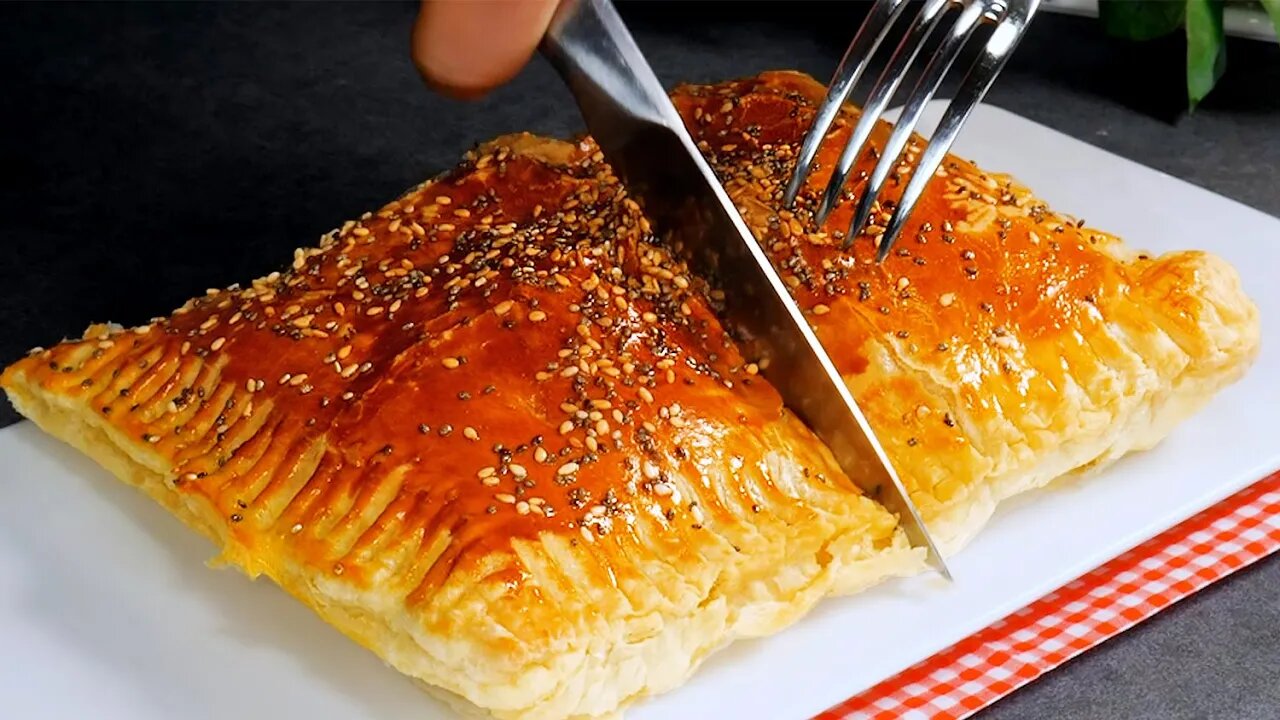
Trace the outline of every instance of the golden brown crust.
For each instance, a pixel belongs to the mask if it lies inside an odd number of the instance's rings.
[[[152,325],[130,330],[102,328],[14,365],[3,381],[24,411],[59,435],[100,438],[80,445],[223,544],[225,558],[254,575],[264,572],[402,670],[503,716],[603,715],[635,696],[676,685],[705,654],[734,637],[772,632],[827,594],[918,569],[920,552],[909,550],[893,516],[855,490],[821,446],[738,354],[685,269],[649,240],[648,224],[591,147],[516,135],[487,145],[455,171],[297,253],[292,267],[240,289],[211,292]]]
[[[679,88],[674,100],[750,225],[768,251],[852,388],[927,521],[949,550],[959,549],[1003,497],[1150,445],[1220,388],[1238,377],[1257,353],[1259,330],[1256,308],[1242,292],[1235,272],[1219,259],[1195,251],[1157,257],[1126,249],[1119,239],[1053,212],[1010,177],[984,171],[951,155],[927,188],[892,255],[881,265],[872,262],[879,225],[873,224],[847,253],[840,248],[857,198],[877,157],[867,155],[855,167],[843,202],[820,229],[811,215],[852,126],[853,108],[840,117],[816,158],[819,164],[791,212],[782,208],[781,194],[824,87],[799,73],[777,72],[720,86]],[[895,202],[909,175],[891,179],[887,200]],[[870,142],[881,148],[890,128],[881,122]],[[874,208],[873,222],[886,223],[888,206]],[[907,153],[919,153],[923,142],[915,137]]]
[[[101,327],[12,365],[0,380],[20,410],[145,491],[224,547],[224,558],[253,575],[266,574],[400,670],[504,717],[603,716],[641,695],[675,687],[707,653],[730,639],[776,631],[823,597],[921,567],[890,513],[859,493],[720,328],[699,281],[652,242],[647,222],[590,145],[517,135],[482,145],[461,167],[297,252],[292,268],[238,288],[206,294],[154,325],[128,330]],[[1257,346],[1257,316],[1226,264],[1198,253],[1127,255],[1117,239],[1056,216],[1013,182],[951,157],[905,233],[902,250],[877,266],[868,237],[843,253],[837,231],[849,220],[847,203],[820,229],[808,213],[826,173],[814,177],[794,214],[779,209],[780,191],[821,87],[801,74],[770,73],[748,81],[677,90],[677,105],[815,324],[933,528],[952,549],[965,542],[1003,497],[1149,444],[1247,365]],[[846,117],[822,157],[824,166],[848,129]]]

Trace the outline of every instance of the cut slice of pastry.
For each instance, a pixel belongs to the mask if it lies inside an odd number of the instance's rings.
[[[1154,256],[1125,247],[1118,238],[1053,212],[1013,179],[949,155],[922,198],[891,256],[881,266],[872,262],[879,225],[874,224],[845,251],[841,249],[857,197],[877,158],[869,154],[855,167],[842,204],[820,229],[811,216],[857,116],[851,107],[836,121],[793,214],[780,206],[796,151],[826,90],[807,75],[779,72],[712,87],[683,87],[674,94],[677,105],[753,231],[766,247],[842,372],[943,551],[952,553],[974,536],[1000,501],[1068,473],[1101,467],[1127,453],[1150,448],[1225,386],[1241,376],[1258,352],[1260,329],[1256,306],[1243,294],[1236,271],[1219,258],[1195,250]],[[890,127],[881,122],[870,144],[882,148]],[[889,203],[898,197],[908,177],[890,180]],[[873,222],[887,223],[888,206],[873,208]],[[912,164],[924,141],[916,137],[906,151]]]
[[[253,576],[265,574],[399,670],[457,701],[504,718],[605,717],[639,697],[677,687],[709,652],[736,638],[776,632],[824,597],[920,570],[923,553],[908,547],[894,517],[857,490],[718,324],[702,283],[652,241],[648,223],[589,141],[573,144],[524,135],[502,138],[480,148],[455,170],[297,252],[288,270],[192,300],[168,318],[134,329],[102,326],[8,367],[0,381],[20,411],[148,494],[222,547],[222,558]],[[871,237],[839,250],[847,206],[819,229],[810,216],[821,173],[793,213],[779,209],[779,194],[821,88],[800,74],[774,73],[741,82],[677,90],[677,104],[828,345],[935,532],[956,549],[1006,496],[1152,443],[1249,364],[1257,345],[1257,314],[1222,261],[1193,252],[1153,258],[1124,250],[1116,239],[1053,214],[1013,182],[953,158],[930,188],[900,252],[881,266],[870,264]]]

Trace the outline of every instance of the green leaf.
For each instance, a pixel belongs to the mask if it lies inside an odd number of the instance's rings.
[[[1223,27],[1223,0],[1186,0],[1185,23],[1187,39],[1187,83],[1189,104],[1193,110],[1213,88],[1225,70],[1226,62],[1226,52]]]
[[[1260,0],[1260,3],[1269,15],[1278,38],[1280,38],[1280,0]]]
[[[1113,36],[1133,40],[1150,40],[1175,32],[1183,23],[1186,5],[1181,0],[1099,0],[1099,15],[1104,31]]]

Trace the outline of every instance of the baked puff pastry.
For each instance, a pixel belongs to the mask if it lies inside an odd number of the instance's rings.
[[[674,688],[711,652],[733,639],[776,632],[824,597],[922,569],[922,551],[908,547],[895,517],[857,490],[722,329],[703,284],[653,240],[647,221],[588,140],[574,144],[521,135],[483,145],[454,170],[298,251],[287,270],[193,300],[165,319],[132,329],[102,326],[8,367],[0,381],[19,411],[144,491],[220,546],[223,559],[254,577],[265,574],[386,662],[458,703],[503,718],[608,717],[638,697]],[[845,206],[821,229],[810,219],[821,172],[792,213],[780,209],[780,193],[822,88],[804,75],[773,73],[736,83],[677,89],[674,99],[731,193],[808,311],[935,533],[953,550],[971,536],[1001,498],[1153,443],[1217,389],[1242,373],[1258,346],[1256,312],[1223,262],[1197,252],[1151,258],[1054,214],[1012,181],[951,158],[929,190],[899,252],[881,266],[869,262],[875,234],[841,251]]]
[[[964,159],[948,156],[906,225],[894,251],[881,265],[872,262],[881,225],[873,225],[844,252],[842,247],[857,197],[879,156],[873,152],[855,166],[843,201],[819,229],[811,217],[858,115],[850,107],[836,121],[793,213],[781,208],[781,193],[825,87],[799,73],[779,72],[715,87],[681,88],[674,99],[738,207],[799,301],[868,418],[943,552],[952,554],[974,536],[1000,501],[1068,474],[1101,467],[1127,453],[1151,448],[1223,387],[1242,376],[1258,352],[1260,328],[1256,307],[1242,291],[1237,273],[1221,259],[1200,251],[1177,252],[1158,257],[1127,248],[1118,238],[1057,214],[1009,176],[984,171]],[[916,136],[905,151],[910,160],[891,181],[888,202],[896,200],[925,141]],[[891,127],[881,122],[870,144],[882,148]],[[873,207],[873,222],[887,222],[889,207]]]

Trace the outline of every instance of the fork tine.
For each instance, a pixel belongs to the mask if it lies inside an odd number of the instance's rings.
[[[790,208],[809,173],[821,143],[842,106],[868,66],[873,55],[887,34],[888,29],[898,17],[905,6],[905,0],[877,0],[846,51],[834,75],[826,97],[815,116],[812,126],[803,143],[795,169],[784,194],[784,205]]]
[[[909,67],[942,16],[944,9],[954,0],[929,0],[912,22],[906,36],[900,41],[889,62],[878,78],[832,174],[815,215],[817,222],[821,225],[833,208],[837,206],[840,194],[856,161],[861,155],[865,144],[877,122],[899,86]],[[846,238],[846,249],[849,242]]]
[[[946,155],[963,125],[988,91],[1023,35],[1025,27],[1039,4],[1037,0],[1027,6],[1011,8],[1008,15],[997,24],[986,44],[982,53],[972,66],[945,112],[917,165],[897,207],[889,220],[877,254],[877,261],[884,261],[914,206]]]
[[[899,159],[919,120],[925,105],[935,94],[944,77],[985,12],[985,2],[977,1],[966,6],[937,51],[930,60],[908,99],[859,200],[846,240],[846,245],[864,229],[872,207],[880,194],[889,175],[898,164]],[[891,239],[881,237],[879,256],[885,254]]]

